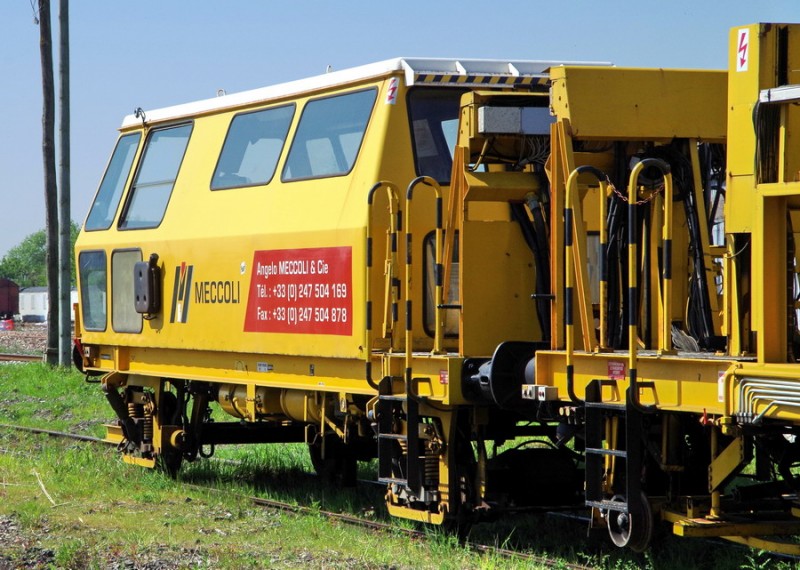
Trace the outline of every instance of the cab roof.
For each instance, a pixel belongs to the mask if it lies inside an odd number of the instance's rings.
[[[437,58],[404,58],[400,57],[293,81],[179,105],[150,110],[137,109],[135,113],[125,117],[122,124],[123,129],[141,124],[171,120],[258,103],[402,72],[407,87],[419,84],[432,84],[459,87],[478,86],[483,89],[533,85],[546,82],[548,78],[547,70],[551,67],[562,65],[611,65],[605,62],[563,62],[528,60],[455,59]]]

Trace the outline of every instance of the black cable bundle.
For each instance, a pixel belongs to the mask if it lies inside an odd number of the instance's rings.
[[[689,236],[690,257],[693,264],[690,280],[689,306],[686,326],[690,335],[695,338],[702,349],[709,350],[717,350],[723,348],[725,339],[716,335],[714,329],[709,296],[706,270],[700,224],[708,222],[700,220],[696,203],[693,180],[692,165],[685,152],[680,151],[686,141],[675,141],[670,145],[652,148],[652,155],[667,161],[672,167],[674,194],[674,200],[683,202]]]

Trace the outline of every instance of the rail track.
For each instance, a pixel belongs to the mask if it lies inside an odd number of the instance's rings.
[[[20,354],[0,353],[0,362],[39,362],[43,361],[43,355]]]
[[[411,537],[424,540],[429,538],[429,534],[422,530],[406,528],[389,523],[366,519],[348,514],[322,510],[316,507],[309,507],[261,497],[247,496],[246,499],[256,506],[293,513],[320,516],[335,521],[379,532],[401,533]],[[548,558],[543,556],[516,551],[495,546],[466,541],[465,546],[477,553],[493,555],[512,560],[527,561],[546,567],[561,568],[572,570],[590,570],[591,567]],[[31,427],[0,423],[0,430],[24,432],[59,438],[85,442],[97,445],[114,445],[103,438]],[[187,487],[205,492],[232,494],[231,492],[200,485],[186,484]]]

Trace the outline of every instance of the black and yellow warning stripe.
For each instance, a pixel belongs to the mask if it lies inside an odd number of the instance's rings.
[[[489,74],[485,75],[475,74],[462,74],[456,73],[450,74],[416,73],[413,80],[415,84],[421,83],[443,85],[461,85],[493,87],[528,87],[532,86],[547,85],[549,81],[549,77],[542,75],[528,75],[524,76]]]

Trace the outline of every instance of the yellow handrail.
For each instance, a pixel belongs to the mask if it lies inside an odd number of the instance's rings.
[[[573,246],[575,235],[575,222],[573,212],[575,196],[577,192],[577,180],[580,175],[586,173],[593,175],[599,181],[601,197],[606,195],[608,177],[600,170],[592,166],[585,165],[578,167],[571,172],[568,178],[565,198],[564,221],[565,271],[564,312],[566,351],[567,392],[571,400],[575,402],[581,401],[574,392],[574,368],[573,364],[574,344],[574,327],[572,310],[573,302],[574,277],[575,272]],[[604,309],[601,305],[601,316]],[[601,225],[605,225],[605,219]],[[600,323],[604,323],[603,317]]]
[[[389,204],[390,226],[391,258],[392,269],[394,267],[397,249],[397,239],[398,225],[393,208],[393,204],[399,205],[398,192],[397,186],[387,181],[378,181],[370,190],[367,198],[368,206],[366,226],[366,261],[365,284],[365,297],[366,301],[364,349],[366,362],[366,380],[373,389],[378,390],[378,385],[373,381],[371,372],[372,316],[371,279],[372,257],[371,212],[375,194],[380,188],[386,187]],[[392,312],[393,320],[396,321],[396,299],[393,299],[393,308]],[[391,281],[393,276],[391,274],[386,277]],[[386,323],[384,323],[384,335],[387,329]]]

